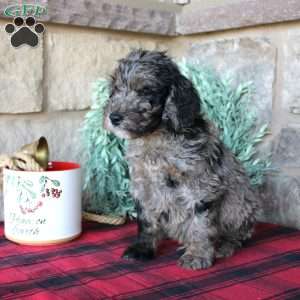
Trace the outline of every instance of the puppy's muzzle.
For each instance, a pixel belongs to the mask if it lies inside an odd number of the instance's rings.
[[[117,126],[119,126],[121,123],[123,119],[123,116],[121,114],[114,112],[112,112],[109,116],[109,117],[111,121],[112,125]]]

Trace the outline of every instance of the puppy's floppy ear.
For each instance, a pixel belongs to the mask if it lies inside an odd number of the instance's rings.
[[[170,127],[176,132],[178,132],[185,128],[191,127],[193,124],[197,115],[199,115],[200,109],[200,99],[197,92],[190,81],[180,74],[177,79],[173,83],[168,97],[166,101],[164,110],[162,118],[167,124]]]

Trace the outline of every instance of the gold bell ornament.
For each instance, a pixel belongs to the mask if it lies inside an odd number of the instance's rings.
[[[2,169],[6,168],[14,170],[39,171],[43,171],[47,169],[49,160],[49,149],[47,141],[45,137],[40,137],[38,140],[31,143],[23,146],[20,150],[12,155],[12,156],[4,154],[5,155],[0,155],[0,188],[2,191]]]

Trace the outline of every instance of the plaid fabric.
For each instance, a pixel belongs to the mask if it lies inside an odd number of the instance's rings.
[[[0,299],[34,299],[38,300],[55,299],[81,300],[88,299],[141,299],[145,300],[174,299],[211,299],[215,300],[278,299],[300,299],[300,232],[296,230],[272,225],[259,225],[255,237],[242,249],[229,259],[219,259],[211,269],[196,271],[185,270],[177,267],[176,262],[181,253],[175,249],[179,246],[170,241],[164,242],[160,249],[157,259],[147,263],[133,262],[120,259],[120,255],[128,244],[133,240],[136,233],[136,224],[130,224],[115,228],[88,222],[85,226],[84,233],[78,240],[58,246],[40,247],[19,246],[6,240],[3,236],[3,226],[1,226],[0,253]]]

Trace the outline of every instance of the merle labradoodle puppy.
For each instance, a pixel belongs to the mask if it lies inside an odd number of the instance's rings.
[[[207,268],[213,264],[215,258],[231,256],[237,248],[241,246],[243,241],[251,237],[259,205],[259,198],[250,185],[249,179],[240,163],[214,133],[209,123],[200,112],[200,103],[198,94],[190,81],[181,74],[175,63],[162,52],[135,50],[120,62],[112,78],[111,87],[111,94],[105,110],[104,126],[119,137],[128,139],[127,157],[131,176],[131,191],[137,205],[138,219],[138,240],[126,250],[123,256],[128,259],[136,259],[141,260],[153,258],[160,240],[164,238],[174,239],[183,245],[185,252],[179,260],[181,266],[192,269]]]

